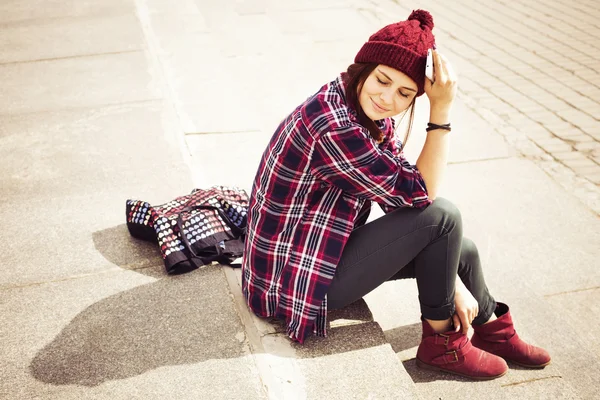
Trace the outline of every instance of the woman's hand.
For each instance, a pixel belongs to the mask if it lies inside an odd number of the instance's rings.
[[[433,54],[434,76],[434,80],[433,84],[428,78],[425,78],[425,92],[429,99],[432,111],[448,111],[451,107],[457,92],[457,77],[451,65],[446,58],[435,50],[432,50]]]
[[[477,316],[479,312],[478,303],[477,301],[458,277],[457,278],[455,296],[455,313],[453,316],[453,321],[456,333],[457,332],[462,329],[462,333],[466,334],[472,322]]]

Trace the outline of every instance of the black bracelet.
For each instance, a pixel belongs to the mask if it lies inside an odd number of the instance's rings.
[[[426,131],[428,132],[432,130],[440,129],[444,130],[451,131],[451,124],[449,123],[441,125],[436,124],[429,122],[427,125]]]

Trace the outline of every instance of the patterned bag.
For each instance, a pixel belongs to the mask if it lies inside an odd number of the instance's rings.
[[[233,187],[214,186],[207,190],[195,189],[188,195],[182,196],[162,205],[152,206],[146,202],[138,200],[126,200],[126,216],[127,226],[131,235],[137,238],[158,243],[168,275],[187,272],[215,261],[223,264],[232,265],[233,260],[242,256],[247,224],[248,195],[244,190]]]

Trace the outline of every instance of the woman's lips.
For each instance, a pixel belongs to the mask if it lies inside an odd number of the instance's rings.
[[[373,103],[373,107],[377,112],[382,113],[384,113],[390,111],[378,105],[375,101],[371,99],[372,103]]]

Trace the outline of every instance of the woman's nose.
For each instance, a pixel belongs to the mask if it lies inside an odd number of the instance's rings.
[[[390,90],[385,90],[381,92],[380,97],[382,101],[386,105],[390,105],[392,101],[393,97],[393,95]]]

